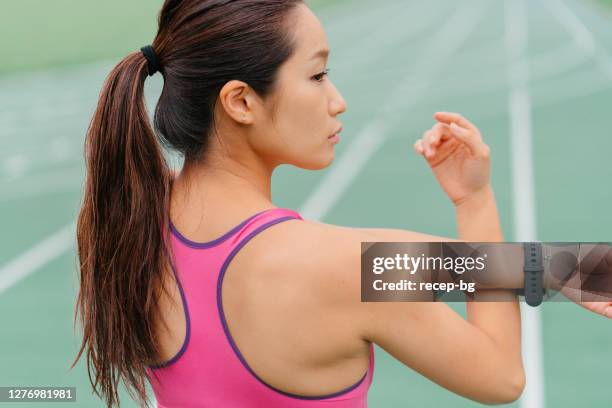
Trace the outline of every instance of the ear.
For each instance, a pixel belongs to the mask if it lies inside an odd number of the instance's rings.
[[[253,117],[254,113],[253,110],[255,101],[254,92],[245,82],[236,80],[231,80],[222,87],[219,96],[219,100],[223,108],[229,117],[241,124],[251,124],[254,118]]]

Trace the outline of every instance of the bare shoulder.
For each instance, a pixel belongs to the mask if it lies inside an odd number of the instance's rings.
[[[271,246],[277,249],[273,251],[263,251],[267,260],[266,263],[276,263],[281,266],[288,263],[300,268],[309,269],[313,272],[327,273],[331,270],[342,269],[342,265],[346,266],[346,262],[355,260],[359,261],[361,243],[377,239],[375,235],[365,230],[345,227],[308,220],[295,220],[277,225],[267,233],[267,239],[262,240],[262,246]]]
[[[411,302],[370,303],[361,301],[361,242],[419,242],[450,241],[454,239],[407,230],[379,228],[358,228],[341,226],[308,220],[296,221],[279,224],[276,229],[269,232],[268,239],[262,241],[258,254],[267,254],[260,264],[269,276],[268,281],[282,282],[283,289],[291,288],[297,291],[291,295],[294,300],[306,294],[317,294],[306,299],[309,308],[320,311],[322,315],[344,323],[344,328],[350,331],[353,337],[377,343],[384,348],[389,341],[389,330],[398,324],[398,318],[406,330],[424,314],[435,316],[440,313],[448,315],[452,310],[445,305],[437,303]]]
[[[290,265],[308,270],[318,278],[320,273],[335,279],[358,278],[354,273],[360,269],[361,247],[361,242],[418,242],[455,241],[455,239],[406,230],[382,228],[360,228],[335,225],[305,219],[301,221],[295,220],[277,225],[267,233],[267,239],[261,244],[269,249],[273,247],[275,251],[262,249],[269,267],[275,264],[281,266]]]
[[[295,271],[291,278],[303,280],[302,284],[317,292],[323,307],[344,305],[342,312],[360,313],[356,309],[364,309],[361,299],[360,275],[361,267],[361,242],[397,242],[452,241],[451,238],[441,237],[408,230],[377,228],[360,228],[348,227],[307,220],[300,221],[295,220],[277,225],[267,233],[267,239],[262,240],[258,252],[259,263],[268,271],[278,270],[280,274],[288,270]],[[358,324],[358,319],[353,320]]]
[[[341,249],[354,248],[355,243],[368,242],[425,242],[458,241],[454,238],[438,236],[415,231],[390,228],[371,228],[349,227],[331,224],[310,220],[291,222],[281,228],[277,228],[276,238],[280,240],[294,242],[298,239],[307,248],[312,249],[309,245],[315,245],[321,250],[320,254],[328,253],[339,256],[346,255],[342,252],[337,251]]]

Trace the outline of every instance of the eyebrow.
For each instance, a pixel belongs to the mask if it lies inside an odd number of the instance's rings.
[[[311,57],[311,60],[318,58],[325,58],[329,56],[330,50],[328,49],[323,49],[321,50],[320,50]]]

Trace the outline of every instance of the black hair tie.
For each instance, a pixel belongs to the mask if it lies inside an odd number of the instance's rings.
[[[141,50],[145,57],[147,61],[148,65],[148,76],[152,76],[159,71],[159,66],[157,58],[154,49],[150,44],[141,48]]]

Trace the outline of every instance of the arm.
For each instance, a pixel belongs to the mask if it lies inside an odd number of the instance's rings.
[[[520,311],[517,297],[507,290],[509,302],[490,303],[468,302],[467,307],[467,321],[446,305],[438,302],[380,303],[363,303],[360,309],[362,326],[362,337],[378,344],[401,361],[442,386],[456,393],[483,403],[509,402],[518,398],[525,384],[524,369],[522,365]],[[461,241],[503,241],[496,204],[492,190],[488,189],[456,203],[457,224]],[[407,231],[383,229],[356,229],[351,232],[359,241],[420,242],[457,241],[452,239]],[[513,286],[522,287],[522,255],[512,268]],[[360,281],[360,265],[353,265],[351,273],[355,281]],[[355,298],[361,295],[354,293]]]
[[[518,299],[511,291],[488,290],[476,294],[477,299],[492,295],[498,299],[502,297],[508,298],[509,302],[467,302],[467,321],[476,329],[491,339],[499,349],[503,353],[511,360],[510,364],[522,372],[520,309]],[[498,242],[503,240],[495,199],[491,187],[471,197],[456,204],[457,226],[461,240],[483,242],[487,241]],[[519,288],[523,287],[523,273],[522,269],[523,261],[522,250],[516,248],[521,252],[514,254],[508,254],[508,269],[504,270],[502,276],[507,282],[491,285],[497,287]],[[429,236],[396,230],[392,231],[380,229],[372,231],[376,241],[384,241],[388,239],[395,241],[423,240],[428,241],[455,241],[448,238]]]
[[[324,309],[330,311],[336,321],[348,322],[355,336],[377,344],[403,363],[450,391],[479,402],[488,404],[507,403],[516,400],[522,391],[525,379],[521,360],[513,353],[508,352],[506,343],[495,341],[486,330],[497,336],[502,329],[483,318],[467,321],[447,305],[440,302],[360,302],[360,249],[362,241],[377,241],[380,235],[373,235],[362,230],[330,226],[324,226],[326,232],[318,234],[320,241],[317,247],[323,249],[321,257],[323,264],[317,290],[330,305]],[[412,241],[421,239],[422,235],[408,231],[394,230],[391,237],[393,241]],[[446,242],[447,238],[428,236],[433,239]],[[383,236],[385,230],[378,230]]]
[[[522,383],[525,383],[521,347],[521,316],[518,298],[512,291],[494,290],[492,294],[496,296],[508,296],[509,302],[467,302],[466,306],[468,322],[481,330],[492,339],[506,355],[517,363],[522,374]],[[460,238],[469,241],[482,241],[503,242],[503,238],[496,203],[492,189],[488,186],[482,193],[474,194],[470,198],[456,205],[456,211],[457,225]],[[522,267],[523,257],[510,256],[510,260],[517,262],[509,268],[508,272],[512,278],[512,286],[523,287],[523,278]]]

